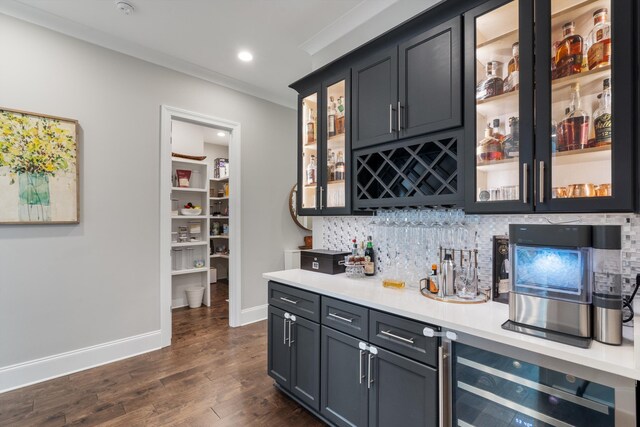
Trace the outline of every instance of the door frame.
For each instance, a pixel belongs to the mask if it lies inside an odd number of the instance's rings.
[[[241,280],[241,138],[241,123],[165,105],[161,105],[160,136],[160,160],[159,201],[160,223],[159,235],[160,304],[161,347],[171,346],[172,326],[171,308],[172,292],[171,259],[171,206],[171,123],[173,119],[190,122],[197,125],[219,128],[228,131],[230,135],[229,146],[230,169],[233,173],[233,178],[229,178],[230,194],[235,195],[229,201],[229,226],[231,231],[229,244],[233,249],[234,254],[229,257],[229,325],[233,327],[240,326],[242,281]]]

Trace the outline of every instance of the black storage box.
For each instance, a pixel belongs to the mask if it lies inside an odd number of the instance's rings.
[[[350,255],[350,252],[346,252],[317,249],[313,250],[301,250],[301,269],[305,270],[330,274],[339,274],[345,272],[344,259],[345,255]]]

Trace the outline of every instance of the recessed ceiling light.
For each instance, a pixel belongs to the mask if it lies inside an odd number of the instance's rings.
[[[238,53],[238,57],[241,61],[245,62],[249,62],[253,60],[253,56],[250,52],[246,51],[241,51]]]
[[[134,7],[130,3],[123,1],[116,1],[116,6],[118,10],[119,10],[126,15],[131,15],[134,11]]]
[[[224,137],[225,135],[225,133],[221,131],[217,133],[217,136],[220,137]]]

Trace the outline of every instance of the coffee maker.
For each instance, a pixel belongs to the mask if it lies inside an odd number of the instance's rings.
[[[592,254],[593,308],[593,336],[596,341],[612,345],[622,345],[622,311],[623,305],[621,263],[621,227],[614,225],[593,226],[592,241],[593,247]]]

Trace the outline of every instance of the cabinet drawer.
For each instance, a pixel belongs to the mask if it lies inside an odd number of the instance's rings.
[[[421,362],[437,367],[438,347],[438,338],[432,337],[425,337],[423,334],[424,327],[428,327],[437,331],[441,328],[412,320],[406,319],[372,310],[369,311],[369,342],[389,350]]]
[[[348,334],[364,340],[368,340],[368,309],[364,307],[359,306],[342,301],[323,296],[321,306],[322,320],[322,324]]]
[[[268,287],[268,304],[281,308],[287,312],[309,319],[316,322],[320,322],[320,296],[317,294],[280,284],[269,280]]]

